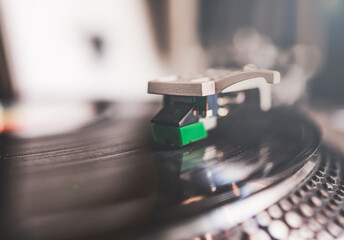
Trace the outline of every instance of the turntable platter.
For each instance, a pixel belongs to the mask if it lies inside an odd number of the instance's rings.
[[[257,234],[263,234],[276,239],[275,232],[259,222],[259,214],[266,213],[271,223],[282,224],[287,235],[302,226],[291,228],[287,221],[287,212],[294,212],[301,218],[305,224],[314,220],[315,212],[320,212],[333,199],[338,198],[334,212],[342,209],[343,178],[341,156],[333,153],[324,146],[319,149],[321,138],[317,127],[295,109],[280,108],[265,113],[249,108],[239,109],[228,118],[220,120],[217,128],[210,133],[207,139],[179,149],[173,149],[153,144],[149,127],[149,119],[159,107],[149,104],[114,104],[95,121],[87,126],[65,134],[27,139],[1,136],[1,177],[2,186],[1,191],[4,232],[12,239],[125,239],[129,238],[150,239],[203,239],[210,236],[226,239],[227,235],[234,239],[240,239]],[[326,199],[320,198],[320,205],[309,205],[310,199],[321,191],[328,193]],[[332,236],[326,225],[341,220],[327,219],[319,230],[309,230],[314,234],[324,231]],[[302,212],[306,203],[314,213],[307,217]],[[247,225],[253,221],[256,231],[249,232]],[[287,211],[280,204],[285,201],[291,206]],[[278,210],[267,210],[276,205],[282,214],[277,214]],[[325,191],[323,186],[328,187],[332,191]]]

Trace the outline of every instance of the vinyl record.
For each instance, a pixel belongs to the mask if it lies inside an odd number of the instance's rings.
[[[149,120],[159,108],[157,104],[112,104],[91,124],[60,135],[22,139],[9,136],[1,138],[2,185],[1,192],[4,233],[11,239],[125,239],[129,238],[148,239],[207,239],[210,235],[214,239],[244,239],[260,235],[271,238],[278,238],[281,230],[284,238],[293,232],[303,233],[302,227],[307,226],[310,234],[341,234],[328,229],[328,224],[333,223],[343,230],[343,195],[341,154],[334,154],[324,146],[319,149],[321,138],[317,127],[295,109],[279,108],[264,113],[252,108],[239,108],[228,117],[219,120],[217,128],[209,132],[209,138],[182,148],[174,148],[154,144],[151,136]],[[317,214],[326,208],[327,203],[334,218],[326,218],[317,231],[307,224],[315,220]],[[292,225],[295,219],[300,219],[301,223]],[[332,210],[331,200],[335,205]]]

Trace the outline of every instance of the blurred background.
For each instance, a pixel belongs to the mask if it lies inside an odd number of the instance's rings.
[[[1,35],[12,88],[21,100],[62,99],[92,100],[96,99],[125,100],[140,100],[150,98],[146,93],[146,85],[148,80],[172,73],[193,72],[201,71],[209,67],[238,66],[253,63],[260,67],[279,70],[283,73],[283,82],[278,88],[280,101],[290,104],[304,94],[307,85],[312,98],[341,103],[344,99],[341,89],[343,85],[341,69],[344,49],[343,17],[344,3],[339,0],[323,0],[287,1],[277,0],[259,1],[245,0],[241,1],[219,0],[212,1],[202,0],[178,1],[164,0],[125,0],[1,0]],[[9,87],[2,73],[1,97],[7,97]],[[312,83],[306,83],[312,78]]]
[[[15,99],[25,103],[104,101],[151,101],[155,96],[147,95],[147,82],[152,79],[171,74],[202,71],[210,67],[241,67],[251,62],[261,68],[279,70],[282,75],[282,83],[274,87],[274,105],[290,105],[301,102],[331,106],[338,106],[344,103],[342,66],[344,61],[344,2],[339,0],[289,0],[244,0],[240,1],[224,0],[191,0],[187,1],[177,0],[21,0],[0,0],[1,21],[0,98],[4,102]],[[339,122],[344,119],[342,111],[339,115]]]

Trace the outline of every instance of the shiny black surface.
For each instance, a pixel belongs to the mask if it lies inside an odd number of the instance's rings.
[[[294,109],[278,109],[265,113],[249,108],[238,109],[228,118],[219,120],[217,128],[209,133],[209,138],[180,149],[172,149],[153,144],[148,121],[160,107],[148,104],[127,104],[115,105],[95,122],[86,127],[67,134],[30,139],[20,139],[8,136],[1,136],[1,174],[2,182],[1,195],[2,221],[6,222],[3,233],[10,239],[122,239],[135,237],[149,239],[179,224],[183,226],[186,220],[205,216],[214,209],[224,206],[230,206],[264,192],[268,189],[283,182],[302,170],[306,173],[316,167],[316,162],[305,170],[304,166],[313,156],[320,143],[320,136],[316,127]],[[278,198],[289,192],[275,192]],[[174,235],[162,235],[172,239]],[[202,226],[197,227],[202,233]],[[184,236],[193,236],[189,233]]]
[[[244,198],[261,189],[283,179],[300,168],[319,145],[320,138],[319,133],[313,124],[291,110],[281,109],[268,113],[264,113],[250,108],[237,110],[230,118],[220,119],[217,129],[211,131],[207,140],[179,149],[167,149],[161,150],[159,145],[155,149],[155,157],[158,170],[160,192],[167,196],[167,202],[181,202],[189,198],[201,195],[210,198],[215,198],[224,193],[231,192],[234,184],[239,188],[244,187],[251,190],[239,196],[227,196],[224,200],[229,201]],[[266,186],[257,189],[247,186],[252,179],[273,179],[266,182]],[[172,209],[173,214],[177,214],[176,209]],[[185,213],[185,209],[181,209],[181,213]]]

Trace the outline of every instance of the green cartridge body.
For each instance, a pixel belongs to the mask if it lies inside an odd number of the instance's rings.
[[[156,142],[163,144],[167,143],[168,144],[172,144],[180,147],[207,137],[207,132],[202,122],[197,122],[192,124],[181,127],[177,127],[161,125],[153,123],[152,126],[152,130],[155,143]]]

